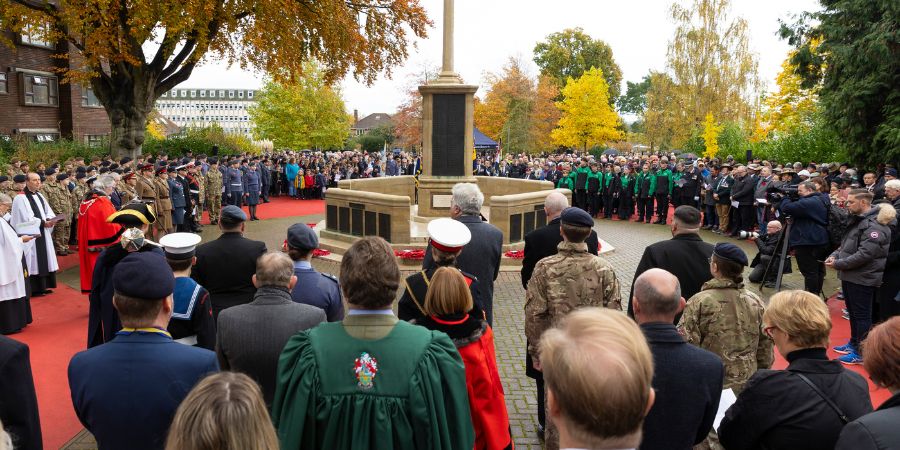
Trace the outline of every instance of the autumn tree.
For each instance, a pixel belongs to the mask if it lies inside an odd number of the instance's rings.
[[[646,120],[648,134],[672,136],[671,146],[681,146],[696,128],[700,128],[708,112],[725,122],[750,123],[756,110],[755,101],[760,85],[757,69],[757,56],[751,51],[748,24],[743,18],[733,18],[729,16],[730,0],[694,0],[689,7],[674,3],[671,8],[671,15],[676,25],[675,33],[668,47],[665,73],[673,83],[659,86],[651,82],[649,97],[666,98],[666,102],[657,102],[657,107],[665,104],[667,109],[660,111],[666,120],[655,121],[665,126],[664,130],[651,130],[651,120]],[[655,94],[653,90],[665,90]]]
[[[719,145],[718,138],[724,128],[716,122],[711,112],[706,114],[702,136],[704,142],[705,150],[703,156],[711,159],[717,156],[719,149]]]
[[[578,147],[585,151],[590,147],[604,144],[609,141],[621,138],[622,134],[619,127],[621,121],[618,115],[609,104],[608,89],[602,70],[592,67],[577,79],[569,78],[561,93],[564,99],[556,104],[562,114],[557,128],[552,131],[551,136],[553,141],[556,145],[569,147]]]
[[[776,77],[776,90],[766,95],[763,100],[763,110],[761,114],[758,133],[767,139],[802,128],[810,128],[818,108],[818,94],[821,84],[817,84],[809,87],[804,87],[803,79],[797,74],[797,66],[791,62],[797,51],[791,51],[781,65],[782,69]]]
[[[662,72],[651,72],[649,76],[651,86],[647,94],[647,104],[643,116],[643,123],[644,135],[652,149],[668,149],[673,147],[675,142],[684,143],[690,136],[691,130],[681,125],[686,122],[685,117],[687,111],[679,106],[675,82],[670,76]]]
[[[871,166],[900,158],[900,39],[897,34],[900,12],[895,1],[844,0],[840,1],[820,1],[823,9],[817,12],[802,14],[794,24],[782,24],[781,36],[797,49],[790,59],[802,81],[802,88],[808,88],[821,84],[819,95],[823,118],[847,144],[852,159],[857,163]]]
[[[525,73],[520,60],[510,57],[500,74],[488,73],[486,77],[488,88],[483,100],[477,103],[475,109],[475,125],[486,135],[494,139],[502,138],[505,150],[512,152],[531,152],[530,119],[535,97],[535,90],[534,81]]]
[[[536,86],[535,97],[530,116],[530,142],[532,148],[539,151],[548,150],[554,147],[551,134],[561,118],[560,110],[556,107],[555,100],[559,97],[560,89],[557,80],[546,75],[539,75]]]
[[[301,74],[295,77],[292,83],[269,81],[257,95],[255,106],[248,111],[250,119],[255,126],[254,135],[257,139],[272,140],[275,146],[296,149],[316,148],[320,149],[339,148],[348,137],[351,123],[339,90],[328,83],[326,73],[313,62],[306,62],[303,67]]]
[[[569,78],[578,79],[584,73],[592,67],[599,68],[604,74],[608,87],[608,98],[611,106],[618,98],[621,92],[622,73],[614,58],[611,47],[602,40],[592,38],[580,28],[565,30],[548,35],[545,41],[537,43],[534,49],[534,61],[541,70],[541,73],[555,78],[560,86],[564,86]]]
[[[65,80],[88,81],[107,112],[112,126],[111,145],[113,153],[136,155],[141,152],[147,118],[157,98],[188,78],[196,66],[209,59],[220,59],[243,68],[267,71],[277,81],[286,81],[301,73],[305,60],[316,59],[322,63],[324,77],[331,82],[351,71],[356,78],[369,82],[407,58],[410,36],[424,37],[430,22],[418,0],[245,1],[192,0],[110,1],[81,0],[55,1],[12,0],[0,2],[0,28],[17,33],[36,33],[42,39],[57,42],[60,54],[75,53],[84,65],[77,68],[62,59],[55,69],[64,74]],[[8,35],[1,37],[11,47]]]
[[[418,89],[422,85],[426,84],[427,80],[436,78],[441,70],[435,66],[424,70],[419,74],[411,74],[407,76],[404,98],[397,111],[392,117],[395,126],[394,130],[395,144],[405,149],[421,149],[423,128],[422,117],[422,96]]]

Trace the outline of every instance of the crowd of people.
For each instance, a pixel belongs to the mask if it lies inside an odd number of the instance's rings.
[[[166,158],[76,160],[45,168],[14,164],[15,198],[0,194],[3,264],[0,282],[0,321],[4,334],[20,330],[31,320],[28,299],[55,288],[56,255],[77,242],[82,287],[90,302],[86,348],[69,361],[68,382],[76,415],[102,449],[375,448],[511,449],[514,445],[494,344],[494,283],[500,271],[503,232],[480,217],[484,196],[475,184],[461,183],[452,188],[449,217],[430,222],[422,270],[404,279],[389,243],[373,236],[357,240],[342,257],[339,278],[315,271],[310,262],[319,238],[301,222],[286,229],[283,248],[274,250],[244,236],[245,223],[256,218],[256,206],[275,194],[313,200],[343,178],[418,175],[421,159],[407,154],[283,152],[257,156]],[[538,432],[547,449],[828,448],[896,448],[900,435],[891,425],[900,413],[897,341],[900,337],[900,247],[896,216],[900,208],[900,183],[892,166],[872,174],[843,166],[814,166],[816,173],[792,166],[647,155],[599,157],[564,154],[477,161],[476,174],[546,180],[572,191],[572,207],[564,191],[549,191],[543,208],[548,223],[526,235],[521,279],[524,289],[525,374],[536,381]],[[41,448],[41,432],[27,346],[0,336],[0,448]],[[631,219],[669,225],[673,238],[646,247],[626,298],[615,269],[599,252],[596,217]],[[851,327],[849,343],[831,349],[845,356],[829,360],[831,318],[820,292],[827,268],[837,270]],[[751,281],[781,283],[775,274],[791,254],[804,278],[804,290],[779,291],[767,303],[744,283],[744,274],[752,264]],[[705,243],[698,233],[704,228],[755,239],[760,251],[753,260],[733,242]],[[843,366],[861,363],[875,383],[894,394],[874,413],[865,379]],[[203,244],[196,230],[204,210],[222,235]],[[715,418],[724,388],[738,397],[719,423]],[[771,370],[776,350],[790,363],[785,370]]]

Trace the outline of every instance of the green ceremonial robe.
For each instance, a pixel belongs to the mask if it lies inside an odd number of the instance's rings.
[[[397,320],[392,316],[347,316],[344,323],[326,323],[291,337],[281,355],[278,367],[276,393],[272,408],[272,419],[277,429],[282,449],[407,449],[468,450],[473,448],[475,436],[471,421],[464,364],[454,345],[446,334],[398,321],[386,336],[379,339],[358,339],[347,333],[353,327],[378,326],[386,320]]]

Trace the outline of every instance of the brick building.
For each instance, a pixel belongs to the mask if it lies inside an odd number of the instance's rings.
[[[14,49],[0,44],[0,138],[23,136],[38,141],[51,141],[61,138],[67,138],[93,145],[101,145],[107,141],[110,133],[110,124],[107,114],[89,86],[76,83],[64,83],[61,76],[54,69],[77,67],[82,56],[66,42],[55,43],[45,42],[39,37],[2,31],[14,44]],[[69,59],[52,58],[53,54],[69,54]]]

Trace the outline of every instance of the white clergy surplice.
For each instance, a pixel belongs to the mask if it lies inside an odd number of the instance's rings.
[[[20,238],[9,223],[0,217],[0,264],[0,298],[0,302],[8,300],[13,300],[22,298],[26,296],[26,288],[23,268],[21,262],[24,250],[24,245]]]
[[[52,238],[52,227],[44,227],[45,222],[56,217],[45,197],[39,193],[29,194],[26,187],[26,193],[21,193],[14,198],[11,212],[12,218],[10,223],[14,227],[20,224],[37,219],[41,220],[40,228],[41,236],[25,244],[26,263],[29,274],[35,276],[45,276],[58,270],[58,264]],[[43,253],[46,257],[42,256],[38,253]]]

